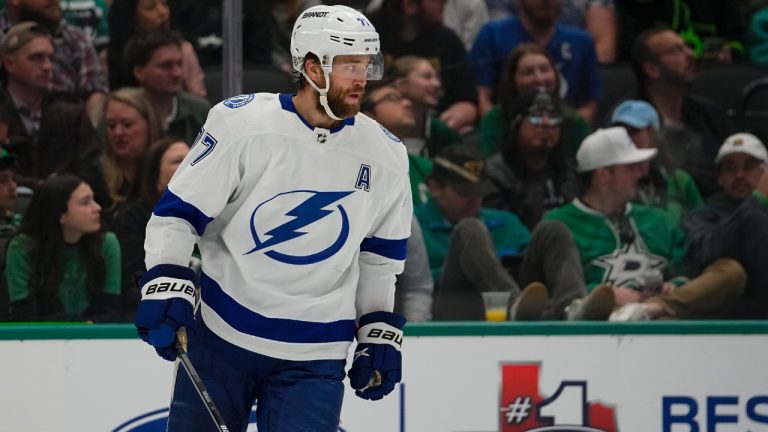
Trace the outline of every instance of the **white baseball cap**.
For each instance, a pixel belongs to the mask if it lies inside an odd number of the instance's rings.
[[[656,155],[657,149],[638,149],[628,134],[625,128],[616,126],[597,130],[585,138],[582,142],[576,156],[579,172],[586,172],[609,166],[629,164],[645,161],[650,159]]]
[[[737,133],[728,137],[721,146],[715,159],[715,163],[719,164],[724,157],[733,153],[744,153],[752,156],[768,164],[768,153],[765,146],[759,138],[752,134],[748,133]]]

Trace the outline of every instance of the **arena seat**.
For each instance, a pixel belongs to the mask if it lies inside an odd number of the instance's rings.
[[[764,143],[768,143],[768,75],[754,80],[745,86],[742,92],[736,115],[736,122],[740,130],[750,132],[758,136]]]
[[[766,67],[746,62],[740,62],[726,65],[712,65],[700,66],[699,75],[693,83],[691,90],[692,92],[706,97],[725,109],[731,118],[736,120],[736,116],[742,97],[742,91],[749,83],[759,78],[768,76],[768,71]]]
[[[617,62],[617,63],[606,65],[601,65],[600,69],[603,85],[603,95],[601,99],[598,103],[595,125],[599,127],[607,125],[612,109],[620,102],[628,98],[635,97],[637,90],[637,82],[631,66],[629,62]]]

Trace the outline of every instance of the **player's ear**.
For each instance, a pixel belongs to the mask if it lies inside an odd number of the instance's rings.
[[[322,68],[318,60],[311,58],[307,58],[304,63],[305,72],[309,76],[316,82],[323,74]]]
[[[658,78],[660,74],[660,70],[657,64],[649,61],[643,61],[642,64],[642,69],[646,76],[653,78]]]

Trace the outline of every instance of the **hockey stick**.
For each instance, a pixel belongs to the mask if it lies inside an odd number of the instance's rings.
[[[376,387],[382,384],[382,378],[381,374],[378,370],[374,370],[371,377],[366,386],[359,390],[360,391],[364,391],[370,388]]]
[[[183,366],[191,380],[195,389],[203,401],[209,414],[210,414],[219,431],[224,432],[229,432],[224,420],[208,392],[202,380],[195,369],[188,356],[187,351],[187,335],[185,327],[181,326],[177,331],[177,337],[175,347],[178,356]]]

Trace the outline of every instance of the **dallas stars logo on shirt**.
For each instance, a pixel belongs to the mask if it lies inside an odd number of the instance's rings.
[[[640,289],[645,285],[645,276],[651,270],[657,269],[660,270],[664,268],[667,263],[667,259],[661,256],[655,255],[649,252],[643,245],[639,245],[637,240],[621,247],[608,255],[604,255],[593,260],[593,264],[605,270],[603,281],[612,283],[615,286],[623,286]]]

